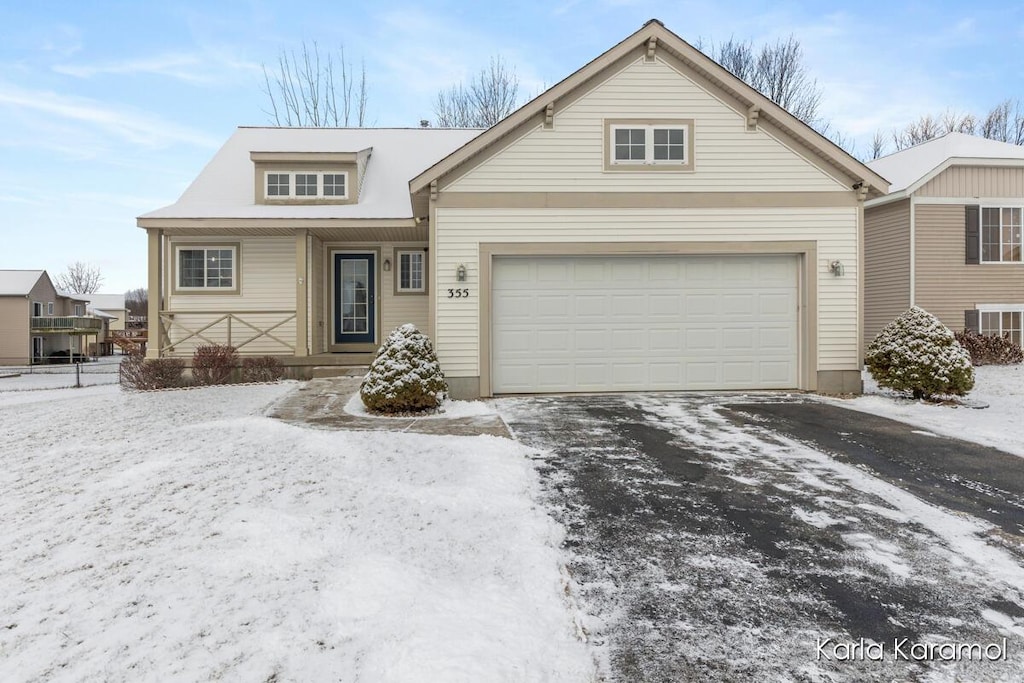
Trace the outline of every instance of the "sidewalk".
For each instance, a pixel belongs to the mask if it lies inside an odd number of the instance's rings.
[[[333,377],[313,379],[286,396],[272,409],[269,416],[287,422],[308,424],[322,428],[367,431],[401,431],[426,434],[468,436],[487,435],[512,438],[505,424],[497,414],[467,417],[447,418],[442,415],[430,415],[422,417],[367,417],[348,414],[344,409],[349,400],[358,390],[361,377]]]

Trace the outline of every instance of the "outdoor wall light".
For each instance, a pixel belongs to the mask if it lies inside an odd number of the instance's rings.
[[[467,277],[467,270],[464,264],[460,264],[456,270],[456,278],[458,282],[465,282]]]
[[[386,273],[391,271],[391,260],[386,258],[383,262],[383,269]]]
[[[838,277],[844,275],[845,271],[844,265],[838,260],[833,260],[830,264],[830,271],[834,276]]]

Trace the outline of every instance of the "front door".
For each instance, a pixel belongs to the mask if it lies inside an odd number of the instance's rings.
[[[335,253],[334,258],[334,344],[361,343],[375,343],[376,298],[375,285],[375,253]]]

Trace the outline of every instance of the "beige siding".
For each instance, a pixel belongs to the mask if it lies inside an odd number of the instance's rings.
[[[910,305],[910,199],[865,209],[865,253],[864,257],[865,287],[864,344],[868,344],[888,322],[908,309]]]
[[[858,368],[858,336],[857,283],[860,273],[857,249],[857,208],[825,209],[718,209],[690,210],[642,209],[589,210],[585,209],[497,209],[485,210],[438,208],[437,213],[437,345],[443,370],[452,377],[474,377],[479,375],[479,242],[640,242],[709,241],[754,242],[761,240],[815,240],[818,245],[818,370],[846,370]],[[845,277],[834,277],[828,273],[828,263],[838,258],[845,266]],[[448,288],[468,287],[469,298],[446,298]],[[468,268],[467,284],[456,283],[455,272],[460,263]]]
[[[989,197],[1005,198],[1024,197],[1024,168],[964,166],[954,166],[944,171],[924,185],[914,195],[918,197],[962,197],[966,198]]]
[[[833,191],[850,189],[762,130],[747,132],[745,118],[659,58],[650,64],[641,59],[615,74],[564,109],[555,111],[553,129],[534,128],[503,150],[442,189],[457,191],[675,191],[773,191],[778,190]],[[604,171],[604,119],[655,118],[694,119],[694,172],[668,172]]]
[[[973,309],[977,304],[1024,304],[1024,264],[993,264],[965,265],[965,211],[963,205],[919,205],[915,206],[916,303],[935,315],[951,329],[958,330],[964,327],[964,310]]]
[[[29,321],[31,309],[29,302],[25,297],[0,297],[0,364],[17,365],[25,364],[29,361],[31,353],[29,326]]]
[[[259,333],[247,324],[266,330],[284,320],[289,320],[269,333],[274,337],[262,336],[240,347],[239,354],[265,354],[292,355],[295,341],[295,240],[291,237],[279,238],[248,238],[171,240],[168,255],[171,265],[170,276],[177,277],[174,261],[175,245],[205,243],[214,244],[239,243],[240,294],[171,294],[166,309],[172,311],[195,311],[204,313],[175,313],[174,319],[177,324],[171,328],[171,341],[179,340],[188,335],[181,327],[195,331],[220,319],[228,311],[237,314],[242,320],[231,320],[230,343],[237,346]],[[209,342],[229,343],[228,323],[224,319],[202,333],[206,340],[192,338],[176,349],[178,355],[191,355],[197,345]],[[282,311],[273,313],[258,313],[261,311]]]

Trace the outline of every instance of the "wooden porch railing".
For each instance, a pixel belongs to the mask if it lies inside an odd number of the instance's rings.
[[[257,340],[265,338],[273,341],[294,354],[295,348],[294,342],[287,341],[272,333],[287,323],[296,320],[296,310],[212,311],[208,310],[160,311],[160,354],[173,353],[176,348],[192,340],[206,344],[225,344],[240,349]],[[258,325],[252,321],[253,317],[268,317],[272,320]],[[188,320],[182,322],[178,316],[188,318],[200,317],[204,320],[198,323]],[[179,331],[186,336],[172,337]]]

